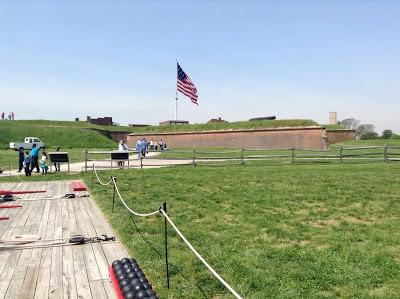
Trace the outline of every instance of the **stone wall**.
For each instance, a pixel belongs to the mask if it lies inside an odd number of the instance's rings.
[[[157,133],[127,134],[127,142],[129,147],[134,147],[138,139],[145,137],[149,140],[158,140],[162,139],[167,143],[168,147],[175,148],[205,148],[209,147],[232,148],[241,148],[241,147],[254,149],[261,148],[287,148],[291,147],[311,149],[326,149],[328,145],[325,128],[316,126],[310,127],[292,127],[278,128],[256,129],[224,130],[213,131],[191,132]]]
[[[354,140],[356,139],[355,130],[338,129],[336,130],[327,130],[326,133],[329,143],[330,144],[341,142],[349,140]]]

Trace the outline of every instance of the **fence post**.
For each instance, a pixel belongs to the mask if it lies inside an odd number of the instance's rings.
[[[241,151],[241,165],[244,165],[244,149],[242,146]]]
[[[293,146],[291,150],[292,152],[292,158],[291,162],[294,163],[295,161],[295,146]]]
[[[112,208],[112,212],[114,211],[115,201],[115,196],[116,188],[115,190],[115,185],[113,182],[113,195]],[[116,177],[111,176],[111,180],[116,180]]]
[[[87,149],[86,148],[84,152],[85,162],[85,171],[87,171],[88,153]]]
[[[8,166],[9,170],[9,177],[11,183],[11,164],[10,162]]]
[[[388,151],[387,144],[385,144],[384,149],[384,162],[387,162],[388,158]]]
[[[340,161],[342,164],[343,160],[343,147],[344,146],[340,145]]]
[[[197,151],[193,150],[193,158],[192,163],[194,168],[196,164],[195,163],[195,156],[196,152]]]
[[[165,216],[164,217],[164,227],[165,245],[165,255],[166,269],[167,285],[168,289],[170,288],[169,275],[168,257],[168,249],[167,232],[167,220]],[[163,204],[163,209],[166,214],[167,212],[167,206],[165,201]]]

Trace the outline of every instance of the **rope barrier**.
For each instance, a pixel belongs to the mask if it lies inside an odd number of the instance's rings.
[[[186,244],[189,248],[196,256],[211,272],[236,298],[241,299],[243,298],[222,278],[207,262],[197,251],[190,243],[180,231],[166,213],[161,207],[157,210],[153,212],[144,214],[133,211],[126,203],[122,197],[119,190],[114,177],[110,180],[114,183],[115,190],[126,209],[132,214],[141,217],[146,217],[158,214],[158,213],[162,213],[167,220],[171,225],[179,236]],[[96,173],[97,180],[100,181]],[[94,171],[96,169],[93,167]]]
[[[93,163],[93,170],[96,176],[98,181],[101,185],[106,186],[112,183],[113,181],[112,179],[106,183],[103,183],[98,176],[96,169]]]
[[[116,183],[115,181],[115,177],[113,177],[112,180],[116,191],[120,199],[123,204],[128,210],[131,213],[137,216],[142,217],[146,217],[154,215],[159,213],[161,211],[157,210],[153,212],[144,214],[136,212],[129,208],[129,207],[125,202],[122,197],[120,193]]]
[[[224,280],[207,262],[197,251],[189,242],[176,226],[162,208],[160,208],[160,211],[171,225],[180,237],[192,251],[197,257],[212,273],[235,297],[239,299],[243,298]]]

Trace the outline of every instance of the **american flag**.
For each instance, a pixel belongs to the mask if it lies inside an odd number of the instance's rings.
[[[182,69],[179,64],[178,62],[177,64],[177,90],[183,94],[189,97],[194,104],[198,105],[197,101],[198,97],[197,94],[197,90],[194,84]]]

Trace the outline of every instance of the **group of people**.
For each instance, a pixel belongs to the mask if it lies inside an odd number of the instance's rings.
[[[14,112],[9,112],[8,115],[8,119],[10,120],[14,120],[15,115]],[[1,114],[1,119],[4,120],[5,118],[5,114],[3,111]]]
[[[158,140],[160,141],[155,140],[151,140],[148,142],[148,146],[150,149],[151,150],[155,150],[157,151],[159,147],[161,151],[165,149],[167,145],[166,144],[163,140],[163,139]]]
[[[135,148],[138,153],[138,155],[139,159],[144,158],[150,149],[151,151],[155,150],[156,152],[159,148],[162,152],[167,146],[167,145],[161,138],[160,141],[154,140],[156,141],[150,140],[149,142],[146,138],[142,138],[137,141],[136,146]]]
[[[33,143],[31,151],[25,150],[21,147],[19,149],[19,167],[18,172],[21,172],[23,168],[26,176],[30,176],[35,168],[37,173],[40,173],[40,169],[43,175],[47,174],[49,168],[47,163],[48,159],[48,156],[44,149],[39,153],[40,149]],[[56,171],[60,171],[60,162],[54,163]],[[57,147],[55,151],[59,151],[60,147]],[[40,154],[40,160],[38,159]]]

